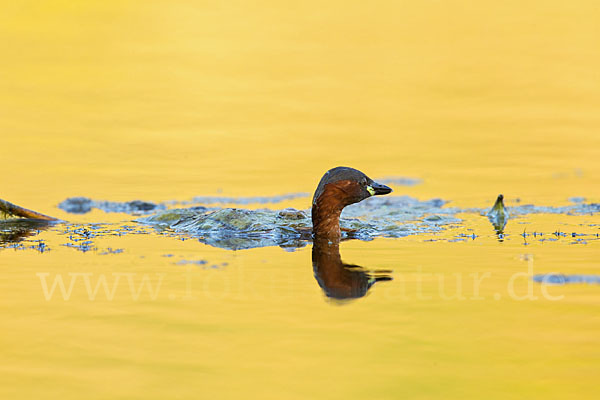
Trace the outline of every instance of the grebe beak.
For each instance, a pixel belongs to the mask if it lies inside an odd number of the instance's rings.
[[[376,182],[371,182],[367,187],[367,191],[372,195],[383,195],[388,194],[392,192],[392,189],[386,185],[380,184]]]

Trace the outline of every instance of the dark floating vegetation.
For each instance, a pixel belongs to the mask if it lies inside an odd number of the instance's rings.
[[[94,207],[105,212],[117,212],[130,214],[148,213],[167,208],[163,205],[157,204],[150,202],[137,200],[126,202],[116,202],[92,200],[92,199],[85,197],[73,197],[65,200],[58,205],[59,208],[69,213],[78,214],[84,214],[90,212]]]
[[[50,223],[46,221],[23,219],[13,219],[0,222],[0,249],[27,250],[33,250],[42,253],[52,250],[42,239],[32,239],[45,230],[53,230],[68,241],[59,245],[82,252],[93,252],[100,255],[117,254],[123,253],[125,249],[108,247],[103,249],[96,245],[95,239],[110,236],[122,236],[136,234],[149,234],[153,232],[143,225],[97,224],[86,224],[82,225],[67,223]]]
[[[175,234],[189,235],[204,243],[217,247],[235,250],[269,246],[278,246],[292,249],[305,246],[311,239],[311,231],[312,223],[309,210],[297,210],[293,209],[275,210],[264,209],[254,210],[231,208],[195,210],[186,208],[160,211],[148,217],[139,218],[137,222],[154,226],[158,229]],[[444,225],[461,223],[455,216],[457,210],[443,207],[445,202],[439,199],[421,201],[407,196],[382,198],[370,198],[347,207],[342,211],[341,228],[351,232],[344,232],[344,237],[362,240],[371,240],[377,237],[397,238],[427,232],[438,232],[444,229]]]
[[[45,229],[53,228],[69,239],[60,245],[83,252],[96,252],[100,254],[118,254],[124,249],[99,249],[94,240],[98,236],[111,235],[120,236],[133,233],[144,234],[155,232],[183,240],[194,239],[211,246],[232,250],[271,246],[278,246],[289,251],[311,243],[311,211],[288,208],[280,210],[215,207],[219,203],[244,204],[272,204],[305,196],[302,192],[277,196],[236,198],[222,197],[196,197],[190,207],[172,208],[185,202],[170,201],[159,203],[138,200],[126,202],[97,201],[84,197],[69,198],[59,204],[60,208],[71,213],[85,213],[95,208],[109,212],[125,213],[136,217],[132,224],[75,224],[19,217],[33,212],[3,201],[4,220],[0,220],[0,248],[33,249],[42,252],[51,250],[46,244],[37,242],[32,238]],[[507,224],[531,214],[593,215],[600,212],[600,203],[586,203],[583,197],[570,198],[572,204],[558,207],[526,204],[509,207],[504,207],[503,196],[499,196],[492,208],[466,208],[448,207],[448,202],[442,199],[420,200],[407,196],[373,197],[344,208],[340,222],[344,239],[371,240],[377,238],[398,238],[414,235],[434,234],[427,241],[465,242],[478,240],[486,232],[476,232],[471,229],[451,235],[435,235],[442,232],[465,228],[463,220],[467,214],[486,216],[490,221],[499,241],[509,240],[504,231]],[[584,244],[600,239],[598,233],[556,230],[552,232],[523,231],[520,235],[523,244],[564,241],[570,244]],[[17,210],[17,215],[11,215],[10,210]]]
[[[87,224],[83,225],[69,224],[65,224],[65,228],[58,231],[60,235],[64,236],[69,240],[61,245],[78,251],[85,252],[93,251],[100,255],[117,254],[123,253],[125,249],[114,249],[110,247],[100,250],[95,243],[95,239],[108,236],[116,236],[120,237],[125,235],[140,234],[146,234],[151,233],[142,226],[138,226],[111,224]]]
[[[406,196],[381,198],[373,197],[346,207],[342,213],[340,223],[345,239],[371,240],[375,238],[398,238],[413,235],[437,233],[448,229],[462,226],[461,214],[477,214],[487,216],[500,241],[507,239],[504,230],[510,218],[518,218],[531,214],[589,215],[600,211],[600,204],[578,202],[574,205],[555,207],[524,205],[508,208],[503,205],[503,196],[499,196],[492,210],[478,208],[460,209],[446,206],[447,202],[440,199],[422,201]],[[297,210],[293,209],[275,210],[266,209],[254,210],[233,208],[209,209],[196,209],[184,208],[164,210],[137,220],[173,235],[184,235],[193,237],[204,243],[217,247],[234,250],[270,246],[292,249],[304,246],[312,240],[310,233],[311,224],[310,210]],[[571,244],[586,244],[588,240],[598,240],[598,234],[588,234],[573,232],[565,233],[558,230],[552,233],[533,232],[520,234],[525,240],[524,244],[530,244],[526,240],[555,241],[562,237],[572,239]],[[454,241],[476,240],[481,234],[472,233],[461,233],[453,238],[428,239]]]
[[[311,194],[304,192],[298,192],[272,196],[231,197],[225,196],[197,196],[189,200],[173,200],[156,203],[148,201],[137,200],[125,202],[117,202],[101,200],[94,200],[87,197],[74,197],[68,198],[61,202],[58,207],[66,212],[76,214],[84,214],[89,212],[94,208],[109,213],[146,214],[176,206],[210,205],[221,204],[249,205],[254,204],[276,204],[301,198],[307,198]],[[380,180],[381,182],[393,185],[412,186],[422,183],[421,179],[405,177],[389,177]]]

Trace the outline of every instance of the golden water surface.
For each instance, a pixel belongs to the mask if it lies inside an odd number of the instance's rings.
[[[265,196],[312,191],[325,170],[341,164],[358,168],[374,178],[405,176],[424,180],[413,187],[394,186],[394,195],[445,199],[460,207],[490,207],[498,193],[504,193],[508,204],[565,205],[570,197],[585,197],[587,202],[600,202],[600,7],[596,1],[299,1],[55,1],[3,1],[0,16],[0,158],[3,167],[0,198],[76,223],[99,222],[135,226],[130,215],[95,212],[83,215],[66,214],[55,206],[67,197],[80,196],[117,201],[140,199],[151,201],[187,200],[196,195]],[[154,233],[97,238],[97,251],[82,252],[63,246],[67,238],[61,225],[39,233],[51,251],[0,250],[0,398],[123,399],[211,398],[333,399],[596,398],[600,361],[600,285],[541,286],[530,279],[534,273],[599,274],[598,241],[572,245],[571,239],[523,244],[522,231],[598,233],[599,216],[536,215],[509,221],[506,240],[499,243],[485,217],[465,213],[460,230],[480,237],[466,242],[427,241],[445,234],[341,243],[342,260],[371,269],[393,269],[394,281],[377,283],[364,298],[342,304],[326,299],[313,275],[310,245],[291,253],[273,247],[233,252]],[[68,299],[47,291],[58,275],[74,287]],[[101,288],[91,298],[85,286],[106,279],[111,285],[120,277],[112,297]],[[270,206],[309,208],[309,197]],[[207,265],[177,265],[182,260],[207,260]],[[108,248],[124,250],[117,254],[100,254]]]

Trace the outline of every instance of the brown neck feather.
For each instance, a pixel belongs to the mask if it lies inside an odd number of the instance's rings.
[[[347,205],[344,199],[348,198],[350,181],[340,181],[338,182],[326,185],[325,189],[318,198],[313,201],[312,213],[313,233],[318,237],[326,237],[332,239],[341,239],[341,233],[339,223],[339,219],[343,208]]]

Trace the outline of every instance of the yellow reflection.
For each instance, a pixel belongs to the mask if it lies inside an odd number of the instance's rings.
[[[197,195],[253,196],[312,191],[324,171],[339,164],[364,170],[370,177],[404,176],[424,179],[421,185],[394,188],[396,194],[452,200],[451,206],[488,207],[491,198],[501,192],[511,201],[558,206],[574,195],[600,202],[600,97],[597,1],[522,1],[314,2],[95,1],[3,1],[0,16],[0,159],[3,165],[1,198],[73,222],[119,222],[130,217],[96,212],[82,216],[66,215],[54,207],[65,198],[79,195],[116,201],[188,199]],[[50,252],[1,250],[0,302],[3,306],[0,388],[1,398],[235,398],[251,396],[261,398],[453,398],[564,397],[595,398],[598,369],[598,288],[591,285],[551,287],[551,295],[565,295],[565,301],[513,301],[505,295],[511,274],[526,272],[532,255],[535,272],[598,273],[596,245],[507,240],[499,244],[493,236],[460,243],[424,242],[424,237],[341,243],[343,258],[371,269],[392,269],[394,278],[349,307],[330,307],[314,279],[309,248],[289,254],[275,247],[234,253],[154,234],[97,239],[100,250],[124,248],[123,254],[86,254],[65,246],[60,230],[49,229],[34,237],[47,241]],[[130,298],[126,275],[113,300],[90,300],[82,282],[70,300],[45,300],[39,274],[78,274],[77,282],[114,274],[147,274],[153,285],[166,273],[159,296],[153,301],[146,287],[137,301]],[[480,287],[481,300],[443,299],[438,295],[442,275],[447,297],[474,279],[469,274],[492,274]],[[560,228],[565,216],[533,217],[527,220],[547,233]],[[212,270],[174,262],[205,259],[229,266]],[[486,218],[465,217],[465,223],[480,232],[492,232]],[[511,219],[504,232],[517,238],[524,227]],[[197,297],[188,300],[187,268]],[[285,205],[308,209],[310,200],[300,199]],[[528,280],[518,279],[514,290],[526,294]],[[578,219],[591,232],[597,219]],[[467,297],[475,297],[473,284]]]

